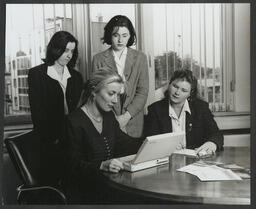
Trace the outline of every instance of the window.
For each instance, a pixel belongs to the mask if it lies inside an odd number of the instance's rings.
[[[72,10],[70,4],[7,4],[6,9],[6,50],[5,89],[4,113],[6,121],[13,116],[21,116],[20,120],[22,121],[30,112],[28,97],[28,90],[27,75],[30,68],[42,63],[41,59],[45,57],[45,49],[51,37],[55,31],[66,30],[72,33],[73,28],[72,17]]]
[[[154,33],[154,56],[155,78],[155,88],[157,89],[166,86],[172,72],[181,68],[192,70],[198,81],[199,94],[210,104],[210,108],[214,111],[233,111],[232,107],[225,101],[225,93],[224,76],[227,69],[223,68],[221,61],[222,52],[223,48],[221,48],[221,37],[224,33],[221,29],[222,12],[221,14],[222,4],[158,4],[153,6],[153,12],[160,14],[153,17]]]
[[[167,84],[168,78],[168,73],[167,63],[168,61],[172,61],[172,59],[168,58],[167,53],[166,55],[167,47],[166,49],[167,44],[167,40],[166,35],[167,29],[166,24],[167,26],[166,13],[166,9],[165,11],[166,6],[162,4],[155,4],[153,8],[153,12],[154,14],[159,13],[153,17],[153,25],[154,29],[153,36],[155,41],[153,42],[154,50],[154,57],[155,77],[155,88],[157,89]]]
[[[175,70],[182,67],[193,71],[198,80],[198,85],[201,97],[208,102],[212,111],[217,115],[248,115],[250,111],[250,15],[250,4],[241,4],[237,3],[233,4],[171,4],[140,4],[142,21],[141,27],[143,46],[142,48],[148,56],[149,66],[150,90],[147,104],[150,104],[163,97],[163,93],[166,89],[170,74]]]
[[[103,29],[105,25],[114,15],[121,14],[128,16],[134,25],[136,24],[135,19],[135,4],[88,4],[77,4],[7,4],[6,11],[6,32],[9,36],[6,36],[6,53],[5,88],[8,92],[6,92],[5,107],[5,118],[8,122],[9,117],[17,115],[25,115],[30,113],[27,94],[28,90],[27,79],[28,69],[42,63],[42,59],[45,55],[45,49],[51,37],[55,32],[63,29],[68,31],[75,35],[79,41],[79,50],[78,65],[81,72],[85,69],[79,62],[85,62],[85,57],[90,55],[90,59],[95,54],[109,47],[102,44],[101,39],[103,36]],[[83,28],[78,26],[83,16],[90,15],[91,16],[82,23],[84,28],[87,25],[91,25],[90,34],[83,33]],[[81,41],[90,37],[91,44],[90,46]],[[89,14],[86,8],[89,8]],[[83,37],[79,36],[81,32]],[[87,52],[85,56],[84,50]],[[75,26],[72,24],[75,21]]]
[[[148,57],[150,80],[148,105],[157,100],[166,87],[171,73],[178,68],[183,67],[192,70],[198,80],[198,85],[201,96],[210,103],[210,108],[215,112],[244,112],[248,113],[250,109],[250,39],[249,35],[250,11],[250,4],[189,4],[184,4],[7,4],[6,11],[6,55],[4,112],[6,121],[14,115],[24,119],[29,117],[29,107],[27,97],[27,77],[28,69],[41,63],[45,55],[45,48],[54,32],[62,29],[71,32],[79,41],[78,49],[79,53],[77,67],[82,74],[85,80],[89,78],[91,71],[91,60],[95,54],[109,47],[101,41],[106,23],[114,16],[120,14],[128,16],[136,29],[138,41],[136,47],[143,51]]]

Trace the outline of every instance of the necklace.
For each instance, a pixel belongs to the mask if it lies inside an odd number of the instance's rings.
[[[88,107],[85,105],[84,104],[84,108],[89,117],[95,121],[95,122],[100,123],[102,122],[102,118],[98,118],[100,119],[94,117],[89,111]]]

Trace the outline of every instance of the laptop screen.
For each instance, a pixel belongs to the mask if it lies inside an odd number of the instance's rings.
[[[178,132],[176,133],[169,133],[156,135],[147,137],[141,146],[136,155],[132,163],[136,164],[148,161],[162,158],[170,156],[176,149],[177,145],[182,142],[184,137],[185,137],[185,133],[183,132]]]

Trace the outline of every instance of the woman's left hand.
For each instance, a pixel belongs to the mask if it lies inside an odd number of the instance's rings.
[[[208,141],[206,142],[198,148],[195,149],[196,153],[200,156],[206,155],[210,155],[215,154],[217,147],[217,146],[214,142]]]
[[[128,111],[126,112],[122,115],[116,116],[116,118],[118,121],[121,129],[125,129],[125,128],[127,124],[131,118],[131,116],[129,112]]]

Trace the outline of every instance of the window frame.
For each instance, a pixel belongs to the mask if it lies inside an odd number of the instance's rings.
[[[221,8],[222,15],[220,19],[221,21],[221,27],[223,35],[220,37],[223,44],[222,45],[227,46],[220,49],[223,54],[221,61],[221,65],[224,69],[225,79],[223,83],[224,87],[223,92],[225,92],[225,99],[227,104],[231,103],[231,108],[227,108],[227,111],[217,112],[213,112],[218,114],[215,115],[228,115],[232,114],[236,115],[239,114],[243,115],[244,113],[235,112],[235,108],[233,108],[235,104],[235,96],[234,94],[236,74],[235,69],[235,59],[234,57],[235,53],[234,38],[235,34],[234,29],[235,25],[234,20],[234,4],[220,4]],[[150,104],[159,100],[163,97],[163,92],[167,89],[167,85],[164,86],[157,89],[151,88],[155,92],[151,93],[154,95],[154,99],[147,103]],[[149,53],[148,58],[154,57],[153,53],[153,49],[148,49]],[[150,70],[153,75],[155,72],[154,65]],[[153,38],[147,42],[153,42]],[[142,11],[147,15],[146,18],[149,18],[145,11]],[[154,83],[151,85],[155,85],[155,81]],[[250,114],[248,110],[248,115]]]

